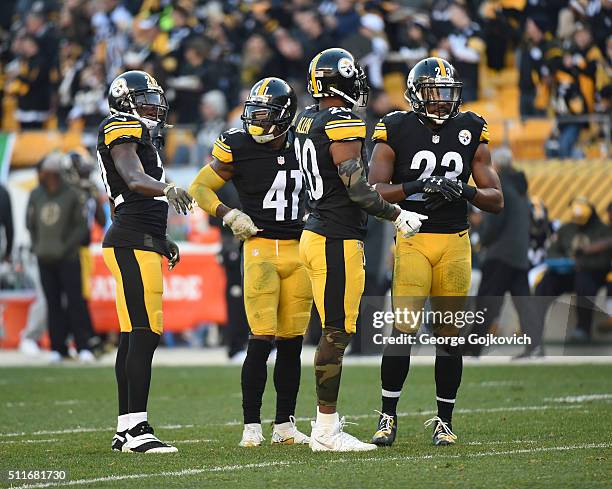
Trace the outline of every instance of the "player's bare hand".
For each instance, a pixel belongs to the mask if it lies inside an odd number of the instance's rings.
[[[257,228],[249,216],[238,209],[233,209],[223,217],[224,224],[230,227],[235,237],[243,241],[257,234],[257,232],[262,230]]]
[[[164,193],[167,198],[169,203],[175,210],[179,214],[183,214],[187,215],[191,210],[193,206],[194,199],[188,192],[181,188],[174,185],[175,184],[170,184],[164,189]]]

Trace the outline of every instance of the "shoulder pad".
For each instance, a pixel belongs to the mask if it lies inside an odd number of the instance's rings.
[[[243,129],[233,128],[225,131],[218,137],[214,144],[212,151],[212,155],[220,161],[224,163],[232,163],[234,160],[234,156],[233,151],[242,146],[245,137],[248,137]]]
[[[480,115],[471,111],[463,112],[470,120],[481,126],[481,131],[480,135],[479,142],[485,143],[489,143],[490,139],[490,135],[488,130],[488,126],[486,120]]]
[[[408,112],[404,111],[397,110],[389,113],[382,117],[376,125],[372,138],[373,141],[388,141],[388,128],[393,125],[400,122],[403,117]]]
[[[343,107],[331,107],[324,112],[325,116],[325,123],[324,130],[328,138],[332,141],[346,141],[360,139],[365,139],[366,133],[366,123],[350,109]]]
[[[138,141],[142,140],[144,132],[146,129],[141,121],[134,116],[127,114],[114,114],[105,120],[100,130],[103,132],[105,145],[110,146],[121,141],[130,142]]]

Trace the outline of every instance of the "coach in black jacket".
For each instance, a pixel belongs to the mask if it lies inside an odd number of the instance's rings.
[[[527,193],[527,181],[523,172],[517,170],[512,167],[512,152],[507,148],[503,147],[492,152],[492,160],[499,175],[505,204],[503,210],[498,214],[485,213],[479,232],[482,249],[482,277],[478,292],[477,309],[485,310],[485,322],[473,331],[482,334],[487,333],[491,323],[498,315],[502,306],[504,294],[510,291],[516,306],[523,331],[530,334],[529,317],[529,302],[530,291],[528,279],[529,262],[528,258],[530,219],[530,205]],[[479,348],[469,348],[475,355],[479,354]]]

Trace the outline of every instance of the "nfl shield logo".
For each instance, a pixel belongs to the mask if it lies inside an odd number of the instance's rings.
[[[283,156],[278,156],[277,158],[277,162],[279,165],[283,165],[285,164],[285,160]]]
[[[434,144],[438,144],[440,140],[440,136],[438,134],[434,134],[432,137],[432,141]]]

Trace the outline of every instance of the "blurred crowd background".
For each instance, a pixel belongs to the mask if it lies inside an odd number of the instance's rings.
[[[572,326],[572,339],[584,342],[610,334],[612,235],[612,182],[610,152],[612,57],[612,0],[285,0],[2,0],[0,8],[0,184],[0,249],[0,290],[34,290],[18,334],[22,352],[37,352],[50,315],[64,318],[62,325],[52,328],[56,344],[70,338],[83,361],[90,361],[111,338],[94,331],[87,306],[92,261],[88,244],[98,242],[111,219],[93,153],[98,125],[108,112],[106,95],[110,82],[125,69],[142,69],[154,75],[165,90],[171,107],[164,157],[170,178],[185,186],[208,159],[213,144],[220,131],[241,125],[242,104],[252,84],[266,75],[285,78],[297,92],[301,107],[312,103],[306,92],[307,67],[315,53],[336,45],[350,50],[367,71],[371,91],[369,107],[362,113],[371,132],[377,119],[392,110],[409,108],[403,98],[407,73],[418,60],[431,55],[447,58],[457,69],[463,81],[464,110],[472,110],[486,117],[492,137],[493,160],[502,178],[507,209],[497,217],[470,211],[473,251],[473,295],[557,296],[569,292],[591,300]],[[171,214],[169,232],[174,239],[198,244],[215,242],[225,278],[226,329],[204,323],[182,334],[164,334],[165,344],[226,345],[230,357],[240,359],[248,332],[241,296],[240,245],[216,221],[201,214],[185,219]],[[393,230],[372,218],[367,243],[366,295],[382,296],[390,289]],[[540,342],[548,303],[529,316],[541,318],[538,325],[519,324]],[[47,196],[63,192],[66,207],[44,212]],[[607,304],[608,315],[592,315],[596,294]],[[7,311],[0,315],[0,346],[7,335]],[[221,196],[229,205],[238,205],[230,184]],[[311,329],[311,341],[317,341],[316,316]],[[353,341],[352,353],[359,353],[362,343]],[[60,276],[67,267],[72,271],[68,277]],[[63,244],[58,256],[54,242]],[[487,328],[495,329],[493,314]]]
[[[189,129],[169,149],[171,163],[200,165],[219,130],[237,123],[247,88],[264,76],[278,76],[289,81],[307,105],[305,75],[311,57],[327,47],[340,46],[351,51],[366,69],[373,92],[368,113],[371,122],[393,108],[406,108],[402,96],[408,71],[419,60],[429,55],[442,56],[455,65],[464,83],[463,100],[487,118],[496,142],[514,143],[520,149],[525,141],[540,146],[532,153],[567,158],[601,153],[603,140],[609,144],[612,66],[612,0],[323,0],[211,0],[4,0],[0,6],[0,65],[4,129],[65,128],[94,130],[107,110],[105,95],[110,80],[126,69],[143,69],[153,74],[166,90],[172,108],[170,122]],[[529,126],[514,121],[542,117],[546,122]]]

